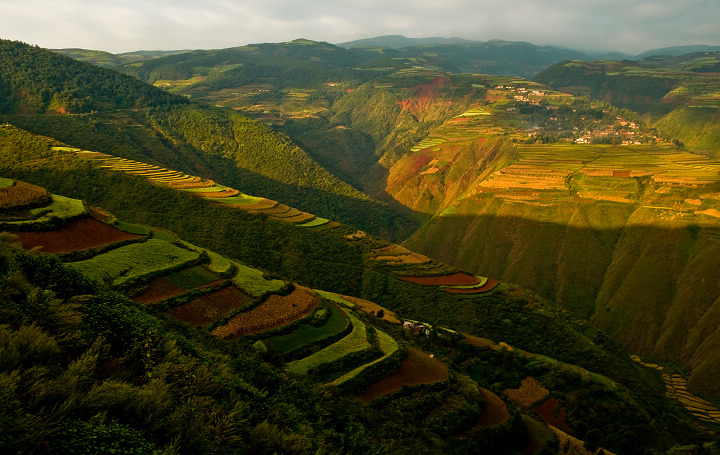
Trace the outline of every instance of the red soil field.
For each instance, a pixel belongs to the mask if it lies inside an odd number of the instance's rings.
[[[234,286],[229,286],[216,292],[200,297],[180,306],[176,307],[171,310],[171,315],[176,319],[187,322],[194,326],[205,326],[218,321],[231,311],[236,308],[243,306],[250,302],[252,298]]]
[[[463,289],[451,288],[443,287],[442,290],[449,293],[460,294],[474,294],[483,293],[492,290],[500,283],[496,280],[488,278],[487,282],[482,286],[477,288],[467,289]]]
[[[375,384],[363,394],[357,397],[363,401],[369,402],[375,399],[399,390],[405,385],[410,386],[439,382],[447,380],[449,376],[447,368],[441,361],[434,357],[431,357],[426,353],[407,345],[408,352],[408,356],[403,360],[400,371],[394,375],[387,377]]]
[[[18,238],[24,249],[29,249],[39,246],[43,247],[41,251],[49,253],[63,253],[86,250],[121,241],[142,238],[142,236],[124,232],[90,218],[84,218],[72,221],[66,227],[53,231],[27,232],[17,232]]]
[[[144,293],[133,298],[137,302],[148,305],[173,297],[180,295],[188,291],[174,284],[164,277],[160,277],[153,280],[149,283],[148,288]]]
[[[463,273],[457,273],[452,275],[438,276],[412,276],[400,277],[402,280],[421,285],[445,286],[462,285],[472,285],[480,282],[479,278]]]
[[[501,398],[492,392],[483,388],[479,388],[485,401],[483,411],[476,425],[476,426],[487,427],[497,426],[505,422],[509,419],[510,415],[506,405]]]
[[[567,414],[565,409],[556,398],[551,397],[540,405],[535,407],[534,410],[548,424],[572,433],[572,429],[566,420]]]
[[[465,338],[468,343],[474,346],[480,347],[484,347],[486,346],[491,348],[495,347],[495,343],[488,339],[474,336],[470,335],[465,335]]]

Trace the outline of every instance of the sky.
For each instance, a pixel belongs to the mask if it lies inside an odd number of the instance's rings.
[[[213,49],[265,42],[282,42],[300,38],[336,43],[382,35],[404,35],[408,37],[458,37],[482,41],[497,39],[561,46],[587,51],[618,51],[633,54],[652,49],[678,45],[703,44],[720,45],[720,1],[714,0],[364,0],[14,0],[0,0],[0,38],[17,40],[47,48],[79,48],[103,50],[115,53],[143,50]]]

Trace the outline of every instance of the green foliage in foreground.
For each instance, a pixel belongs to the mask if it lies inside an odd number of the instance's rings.
[[[160,272],[181,267],[199,259],[201,254],[184,249],[160,239],[150,239],[145,242],[129,244],[101,254],[87,260],[71,263],[71,266],[90,278],[101,283],[109,279],[111,284],[116,286],[135,281],[141,278],[147,278]]]

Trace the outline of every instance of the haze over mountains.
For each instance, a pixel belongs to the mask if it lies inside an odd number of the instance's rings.
[[[32,452],[69,447],[86,432],[127,434],[138,450],[270,451],[363,453],[375,444],[381,453],[600,453],[675,453],[671,447],[694,444],[693,453],[714,453],[719,423],[720,325],[719,251],[720,219],[719,54],[709,49],[636,61],[591,61],[580,52],[519,42],[418,42],[393,36],[341,46],[301,39],[215,50],[116,56],[74,49],[62,51],[83,62],[18,42],[0,40],[0,177],[0,194],[9,194],[0,220],[31,248],[31,237],[47,249],[71,238],[58,257],[15,252],[3,242],[9,265],[3,271],[3,343],[21,353],[25,331],[42,331],[49,356],[17,356],[3,365],[10,411],[27,416],[0,443]],[[90,248],[81,223],[108,223],[121,232]],[[50,396],[43,385],[78,376],[81,357],[93,380]],[[44,289],[59,297],[32,313],[28,307]],[[160,417],[147,429],[137,420],[145,408]],[[79,283],[64,295],[59,284],[68,275]],[[57,322],[61,309],[79,312],[64,325]],[[209,296],[234,292],[226,308]],[[391,313],[409,324],[402,328],[383,316]],[[217,373],[210,391],[199,384]],[[192,381],[180,383],[185,371],[193,371]],[[120,322],[117,334],[104,319]],[[148,400],[159,389],[164,402]]]

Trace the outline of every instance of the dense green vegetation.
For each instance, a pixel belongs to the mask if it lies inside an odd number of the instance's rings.
[[[182,104],[185,100],[154,89],[132,78],[110,70],[99,68],[90,64],[80,63],[70,58],[37,47],[14,41],[0,40],[0,113],[45,113],[51,111],[78,113],[83,113],[121,108],[139,108],[153,106],[164,106]]]
[[[289,140],[274,133],[270,128],[234,112],[203,106],[184,106],[188,99],[171,95],[128,76],[80,62],[45,50],[17,42],[3,41],[0,56],[0,93],[6,101],[0,108],[1,120],[84,149],[112,154],[210,178],[237,188],[248,194],[254,193],[286,202],[310,213],[354,224],[370,231],[398,237],[409,234],[416,225],[410,218],[396,214],[384,204],[372,199],[330,173]],[[48,111],[70,112],[82,115],[45,115]],[[330,55],[348,52],[330,46]],[[306,47],[298,45],[299,53]]]

